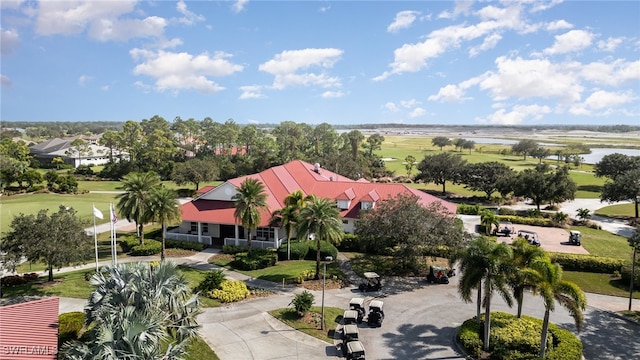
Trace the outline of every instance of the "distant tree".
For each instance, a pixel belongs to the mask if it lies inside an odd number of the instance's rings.
[[[580,208],[578,209],[577,210],[577,217],[583,222],[585,222],[591,218],[591,214],[589,209],[584,208]]]
[[[385,139],[382,135],[375,133],[366,138],[366,140],[363,146],[367,151],[368,156],[372,156],[374,151],[378,150],[382,147],[381,146]]]
[[[287,260],[290,260],[290,240],[292,236],[292,232],[295,230],[299,223],[300,217],[300,210],[306,205],[308,201],[312,200],[312,197],[304,195],[301,190],[297,190],[285,197],[284,203],[284,207],[273,212],[270,222],[271,225],[281,227],[285,230],[287,238]]]
[[[30,162],[31,158],[29,148],[23,140],[14,141],[10,138],[4,136],[0,142],[0,156],[4,156],[9,157],[18,161]]]
[[[628,200],[633,201],[635,206],[635,218],[639,218],[640,190],[640,168],[629,170],[617,176],[611,181],[607,181],[604,185],[601,194],[601,200],[604,201],[612,202]]]
[[[73,264],[78,264],[90,258],[93,245],[91,239],[84,230],[84,223],[77,217],[74,209],[60,205],[58,211],[48,216],[48,210],[44,209],[39,211],[36,215],[31,214],[27,215],[21,213],[13,218],[10,225],[11,230],[3,236],[1,246],[5,255],[3,260],[5,268],[15,271],[16,266],[21,263],[21,259],[25,258],[32,263],[38,261],[45,264],[48,271],[48,281],[53,281],[53,269]]]
[[[503,163],[495,161],[489,162],[474,163],[466,165],[462,175],[461,182],[466,184],[466,188],[475,191],[481,191],[485,193],[488,199],[490,199],[492,194],[499,189],[499,180],[504,177],[511,177],[515,175],[514,171],[507,165]]]
[[[181,214],[175,191],[171,190],[162,185],[152,188],[150,193],[149,208],[151,220],[160,223],[162,232],[161,236],[162,240],[161,257],[161,261],[164,261],[165,257],[165,244],[167,224],[168,223],[179,220],[181,218]]]
[[[316,268],[315,279],[320,279],[321,241],[326,241],[330,243],[337,244],[341,241],[343,235],[342,222],[339,211],[334,200],[327,198],[321,198],[312,195],[306,205],[300,211],[297,231],[300,237],[306,239],[312,237],[316,244]]]
[[[64,162],[63,158],[58,156],[59,157],[54,157],[51,162],[53,164],[56,166],[56,169],[59,169],[60,165],[63,164],[64,164]]]
[[[118,144],[118,134],[114,131],[108,130],[100,137],[99,142],[102,146],[109,148],[109,162],[113,162],[114,161],[114,157],[113,156],[114,150]]]
[[[500,224],[499,220],[497,216],[494,211],[488,210],[483,210],[480,215],[480,221],[481,225],[485,228],[485,235],[490,235],[492,231],[492,228],[495,224],[497,230]]]
[[[463,138],[454,138],[452,142],[456,150],[458,150],[458,148],[462,149],[463,147],[463,145],[467,140]]]
[[[419,163],[417,167],[420,172],[415,178],[428,182],[433,182],[438,185],[442,185],[442,195],[446,194],[446,181],[450,181],[455,184],[460,182],[465,168],[466,162],[460,155],[448,153],[437,153],[439,154],[425,156],[423,160]]]
[[[630,170],[640,168],[640,156],[630,156],[618,153],[612,153],[604,156],[601,160],[595,164],[595,175],[601,177],[606,177],[613,179],[620,175],[621,175]]]
[[[576,183],[569,176],[568,169],[564,168],[557,168],[555,172],[550,172],[549,166],[545,164],[538,164],[535,169],[525,169],[517,175],[514,184],[514,194],[517,196],[523,196],[532,199],[535,204],[538,211],[540,211],[540,204],[546,201],[554,201],[558,203],[568,200],[574,200],[577,189]]]
[[[447,137],[439,136],[438,137],[434,137],[432,140],[432,144],[435,146],[441,147],[440,148],[441,152],[442,151],[444,146],[448,146],[452,144],[452,140]]]
[[[449,213],[437,202],[428,207],[421,204],[417,196],[408,194],[398,194],[397,196],[378,201],[373,209],[361,211],[356,225],[355,232],[367,247],[365,251],[381,254],[387,254],[391,253],[397,263],[406,271],[412,271],[420,266],[419,258],[427,252],[445,247],[456,249],[460,247],[462,243],[463,229],[456,225],[455,216]]]
[[[363,134],[359,130],[354,129],[347,133],[344,133],[345,137],[345,145],[350,149],[350,153],[353,159],[358,159],[358,150],[362,142],[365,138]]]
[[[267,208],[266,199],[266,194],[264,184],[258,180],[251,178],[246,178],[237,189],[237,193],[232,198],[235,207],[234,216],[242,225],[246,229],[247,235],[248,254],[251,256],[252,246],[252,231],[260,225],[261,219],[261,211]]]
[[[517,144],[512,145],[512,151],[517,154],[521,154],[523,155],[523,159],[526,160],[527,155],[530,154],[540,147],[539,146],[537,142],[533,140],[529,139],[523,139],[525,140],[520,140]]]
[[[42,182],[43,181],[43,177],[41,173],[37,170],[32,168],[29,168],[23,173],[21,177],[21,181],[23,181],[27,183],[27,187],[29,188],[33,187],[34,184],[38,184]]]
[[[144,224],[150,221],[151,215],[149,209],[152,189],[160,185],[160,181],[156,173],[152,172],[140,173],[134,172],[125,176],[122,180],[119,189],[125,191],[115,196],[118,199],[117,208],[120,213],[130,221],[135,221],[137,232],[140,239],[140,244],[144,244]]]
[[[465,140],[462,144],[462,146],[460,146],[464,149],[469,150],[469,154],[471,154],[471,150],[474,149],[475,146],[475,142],[470,140]]]
[[[416,163],[416,159],[414,156],[410,155],[409,155],[404,159],[405,163],[405,168],[407,172],[407,176],[410,177],[411,177],[411,173],[413,169],[416,166],[415,161]]]
[[[199,184],[202,182],[214,181],[218,176],[219,171],[216,162],[212,160],[196,159],[190,159],[183,163],[177,163],[174,167],[171,174],[171,179],[178,185],[182,185],[187,183],[191,183],[195,184],[195,190],[199,189]]]
[[[54,185],[58,179],[59,175],[58,174],[55,170],[50,170],[45,173],[44,178],[47,182],[47,187],[49,190],[53,190],[54,186]]]
[[[547,148],[540,146],[530,152],[530,155],[535,158],[539,159],[539,163],[542,163],[542,159],[543,160],[547,158],[551,155],[551,151]]]

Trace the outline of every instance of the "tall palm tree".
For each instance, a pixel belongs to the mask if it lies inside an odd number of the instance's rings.
[[[483,210],[480,215],[481,215],[480,221],[482,226],[484,226],[485,230],[485,234],[488,235],[491,233],[492,227],[494,225],[499,228],[499,222],[498,218],[494,212],[489,210]]]
[[[549,317],[551,311],[554,311],[556,301],[568,310],[570,315],[574,318],[576,328],[580,331],[584,322],[584,317],[583,312],[586,306],[586,298],[584,292],[573,282],[562,280],[562,269],[559,264],[553,263],[548,259],[540,259],[532,262],[531,268],[535,270],[532,274],[535,278],[537,292],[543,299],[545,307],[545,311],[541,336],[540,358],[544,358],[546,351]]]
[[[335,244],[340,241],[343,233],[341,220],[339,211],[334,200],[312,196],[308,204],[300,210],[300,222],[298,226],[298,233],[301,238],[309,238],[313,233],[313,238],[316,242],[317,251],[316,258],[316,270],[315,279],[319,279],[321,255],[321,240],[325,240]]]
[[[144,244],[144,224],[150,220],[150,212],[148,211],[150,202],[150,193],[152,189],[160,185],[160,181],[157,175],[153,172],[140,173],[138,172],[133,172],[122,178],[122,185],[118,188],[125,191],[115,197],[118,199],[117,207],[119,212],[129,220],[135,222],[138,234],[140,238],[140,244]]]
[[[267,209],[265,188],[263,183],[253,178],[248,178],[237,188],[237,192],[232,198],[235,208],[234,215],[237,221],[241,222],[242,226],[247,230],[247,243],[249,257],[251,254],[251,249],[252,231],[257,228],[261,221],[261,210]]]
[[[310,196],[305,196],[301,190],[297,190],[285,197],[284,202],[284,207],[275,211],[272,215],[271,224],[275,226],[278,225],[285,229],[287,238],[287,260],[290,260],[290,241],[292,233],[298,223],[300,209],[306,205],[307,201],[311,200]]]
[[[471,302],[471,291],[476,288],[478,292],[477,318],[480,322],[480,298],[485,309],[484,324],[483,348],[486,352],[489,348],[490,313],[491,297],[496,290],[510,307],[512,304],[512,300],[507,283],[510,271],[510,263],[512,256],[512,250],[507,244],[503,243],[499,244],[484,237],[480,237],[470,243],[468,247],[464,250],[460,258],[460,271],[461,273],[458,290],[462,298],[466,302]],[[482,284],[484,285],[484,297],[482,298],[481,294]]]
[[[533,279],[530,275],[530,267],[533,261],[540,260],[548,258],[547,253],[539,247],[529,244],[528,241],[522,238],[518,238],[511,244],[513,251],[513,257],[512,261],[513,271],[509,280],[510,286],[513,292],[513,295],[517,303],[517,317],[521,319],[524,293],[525,288],[536,287]]]
[[[161,260],[164,261],[165,257],[166,227],[168,222],[172,222],[181,219],[181,213],[179,209],[179,204],[176,198],[176,192],[163,186],[160,186],[152,189],[150,199],[150,204],[149,208],[153,221],[160,222],[162,227],[162,241]]]
[[[62,348],[63,358],[74,359],[181,359],[184,355],[186,346],[197,334],[199,326],[196,320],[197,315],[201,312],[198,296],[193,294],[186,279],[180,274],[175,264],[167,261],[155,266],[145,263],[130,263],[105,268],[91,278],[90,282],[95,288],[90,296],[85,310],[86,316],[85,324],[89,327],[90,334],[88,342],[73,341]]]

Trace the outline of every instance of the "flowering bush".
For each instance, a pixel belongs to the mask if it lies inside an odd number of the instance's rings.
[[[231,280],[226,280],[221,284],[220,289],[215,289],[207,293],[207,296],[211,298],[216,299],[224,303],[228,303],[242,300],[249,296],[250,292],[247,287],[245,283],[241,281]]]

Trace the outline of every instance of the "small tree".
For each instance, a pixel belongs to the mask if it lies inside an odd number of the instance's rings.
[[[448,146],[452,144],[452,140],[447,137],[439,136],[432,139],[432,143],[435,147],[436,146],[440,147],[441,152],[442,151],[444,146]]]
[[[409,155],[404,159],[405,163],[405,168],[407,172],[407,176],[410,177],[413,169],[415,167],[415,163],[416,159],[414,156],[410,155]]]
[[[580,220],[583,224],[591,218],[591,214],[589,209],[583,208],[579,208],[577,211],[577,216]]]
[[[305,290],[303,292],[295,295],[293,299],[290,303],[298,314],[302,316],[310,310],[314,301],[314,295]]]

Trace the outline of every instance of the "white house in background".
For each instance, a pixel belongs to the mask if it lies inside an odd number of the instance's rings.
[[[281,241],[286,238],[286,233],[282,228],[269,225],[274,211],[282,208],[287,195],[300,189],[305,196],[312,194],[319,197],[333,199],[339,209],[345,233],[353,233],[360,209],[375,208],[376,202],[402,194],[410,194],[418,197],[420,204],[427,206],[435,202],[440,202],[446,210],[455,216],[456,205],[421,191],[409,187],[404,184],[388,183],[372,183],[363,179],[355,181],[322,168],[318,164],[312,165],[303,161],[297,160],[267,169],[259,173],[231,179],[215,187],[209,186],[199,190],[199,196],[181,206],[182,220],[180,226],[167,233],[167,238],[190,241],[219,246],[225,244],[246,245],[246,232],[234,217],[235,206],[232,197],[237,193],[237,189],[248,177],[262,182],[265,186],[267,209],[261,212],[261,222],[252,234],[252,245],[258,247],[278,247]]]
[[[80,154],[78,150],[70,144],[76,139],[67,139],[55,138],[44,142],[30,146],[31,155],[41,162],[50,164],[54,158],[58,157],[62,158],[65,164],[69,164],[76,168],[81,165],[103,165],[109,163],[110,151],[108,147],[92,144],[87,144],[87,151]],[[114,160],[117,160],[119,156],[125,154],[114,150]]]

